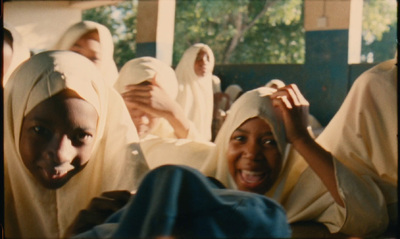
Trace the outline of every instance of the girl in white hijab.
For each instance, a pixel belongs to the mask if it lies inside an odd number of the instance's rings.
[[[111,33],[104,25],[91,21],[86,20],[77,23],[68,28],[56,44],[52,48],[52,50],[70,50],[83,55],[92,61],[100,70],[108,85],[112,87],[118,76],[118,71],[113,57],[114,49],[114,45]]]
[[[397,86],[398,78],[397,55],[395,58],[381,63],[361,74],[352,86],[341,107],[317,139],[317,142],[328,150],[342,163],[360,175],[367,178],[371,178],[370,183],[383,193],[387,205],[391,223],[396,225],[398,221],[398,102],[398,97]]]
[[[289,222],[314,220],[325,224],[332,233],[339,231],[353,235],[369,235],[382,232],[387,224],[387,215],[382,206],[384,202],[381,194],[369,186],[368,182],[354,174],[314,142],[307,130],[308,103],[294,84],[277,90],[265,87],[259,88],[245,93],[233,104],[221,129],[215,141],[216,147],[210,155],[201,171],[207,175],[214,177],[230,188],[263,194],[274,199],[281,204],[286,210]]]
[[[139,133],[141,140],[141,147],[143,151],[150,168],[154,168],[160,165],[167,164],[182,164],[197,168],[203,163],[205,158],[213,144],[205,142],[200,142],[202,138],[193,123],[187,119],[180,105],[175,101],[178,91],[178,85],[174,70],[169,66],[161,61],[151,57],[141,57],[129,61],[122,67],[117,81],[114,87],[122,95],[130,113],[132,119]]]
[[[164,138],[184,138],[195,139],[200,137],[193,123],[187,119],[181,107],[176,101],[178,90],[178,85],[175,73],[173,69],[162,61],[152,57],[141,57],[129,61],[122,67],[117,80],[114,86],[123,97],[140,136],[142,138],[149,134],[158,136]]]
[[[70,224],[81,209],[85,208],[92,198],[104,191],[117,190],[135,190],[140,177],[148,170],[138,143],[138,137],[122,99],[116,91],[106,87],[98,70],[89,60],[76,53],[65,51],[51,51],[37,54],[23,64],[14,72],[5,88],[4,133],[5,232],[7,238],[61,238]]]
[[[175,70],[178,81],[179,89],[177,99],[178,102],[182,107],[186,115],[195,125],[205,140],[211,140],[211,130],[213,111],[213,91],[212,74],[215,62],[215,59],[212,51],[210,47],[201,43],[197,43],[188,48],[183,55]]]
[[[4,22],[3,31],[3,65],[2,82],[3,86],[6,84],[11,74],[17,67],[17,66],[30,57],[30,53],[29,49],[25,44],[20,34],[16,31],[14,27],[11,26]]]

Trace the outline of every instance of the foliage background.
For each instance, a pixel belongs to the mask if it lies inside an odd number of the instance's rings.
[[[202,42],[209,45],[213,49],[217,64],[251,64],[255,63],[276,64],[304,64],[305,52],[305,34],[303,26],[303,0],[176,0],[175,29],[173,56],[173,65],[177,64],[184,51],[191,45],[197,42]],[[362,61],[367,62],[379,62],[393,57],[397,46],[396,42],[397,28],[397,13],[396,0],[364,0],[363,16]],[[136,46],[135,42],[136,32],[137,0],[127,0],[116,5],[99,7],[85,11],[82,19],[96,21],[108,27],[113,35],[115,46],[114,58],[119,68],[130,59],[135,58]]]

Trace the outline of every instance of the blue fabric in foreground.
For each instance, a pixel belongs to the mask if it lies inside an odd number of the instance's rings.
[[[198,171],[189,167],[166,165],[157,168],[149,172],[143,180],[136,194],[125,207],[111,216],[105,223],[75,237],[78,238],[148,238],[160,236],[170,236],[180,238],[284,238],[291,236],[291,231],[283,208],[275,202],[262,195],[235,190],[222,189],[204,176]]]

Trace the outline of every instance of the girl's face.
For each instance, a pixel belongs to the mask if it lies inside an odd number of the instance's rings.
[[[158,118],[154,117],[151,115],[141,110],[136,108],[137,107],[130,106],[130,102],[129,102],[125,100],[125,104],[126,104],[130,115],[133,122],[137,130],[139,137],[143,137],[150,132],[158,120]]]
[[[209,70],[210,66],[210,60],[208,55],[206,51],[202,50],[200,50],[197,55],[194,65],[194,70],[197,76],[202,77],[204,77]]]
[[[66,183],[85,166],[89,159],[93,148],[97,129],[98,116],[94,107],[71,91],[64,91],[40,103],[36,106],[25,116],[22,124],[19,144],[21,156],[24,164],[36,179],[45,187],[51,189],[56,189],[61,187]]]
[[[277,179],[282,166],[282,157],[269,125],[263,120],[261,118],[255,117],[246,121],[233,132],[230,138],[227,153],[228,167],[229,171],[239,190],[252,192],[260,194],[265,194],[271,187]]]
[[[93,62],[97,67],[101,67],[101,48],[99,36],[98,32],[96,30],[87,33],[83,35],[80,39],[78,39],[70,49],[70,50],[75,52],[84,56]]]

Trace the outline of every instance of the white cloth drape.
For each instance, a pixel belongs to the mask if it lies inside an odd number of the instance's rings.
[[[397,59],[392,59],[379,64],[360,75],[353,84],[341,107],[317,139],[317,142],[329,151],[343,164],[350,168],[358,174],[371,179],[370,182],[382,192],[388,206],[388,212],[393,223],[397,222],[398,212],[397,208],[398,198],[397,192],[398,182],[398,110],[397,99],[398,95],[397,88]]]
[[[178,81],[179,89],[177,99],[178,102],[182,107],[188,119],[192,121],[203,136],[204,140],[211,140],[211,130],[213,110],[213,92],[212,73],[215,63],[215,59],[212,51],[210,47],[201,43],[197,43],[188,48],[183,55],[175,70]],[[204,77],[197,76],[194,70],[194,66],[197,55],[200,50],[204,50],[209,57],[210,63],[210,68]]]
[[[112,87],[116,80],[118,76],[118,70],[113,57],[114,51],[114,45],[113,41],[112,36],[108,28],[101,24],[91,21],[86,20],[77,23],[68,28],[58,41],[50,50],[69,50],[75,43],[78,40],[84,35],[90,31],[97,30],[99,36],[101,48],[101,63],[100,70],[103,75],[105,80],[108,85]]]
[[[90,200],[104,191],[115,190],[135,190],[142,174],[148,170],[139,146],[137,133],[132,122],[122,99],[117,92],[105,86],[98,69],[89,60],[78,54],[67,51],[52,51],[37,54],[18,68],[5,88],[4,131],[5,229],[7,238],[61,238],[79,211],[87,207]],[[35,179],[24,165],[19,152],[19,140],[22,122],[25,115],[38,104],[65,89],[70,89],[95,107],[99,116],[94,148],[89,161],[85,168],[73,177],[63,187],[53,190],[45,188]]]

